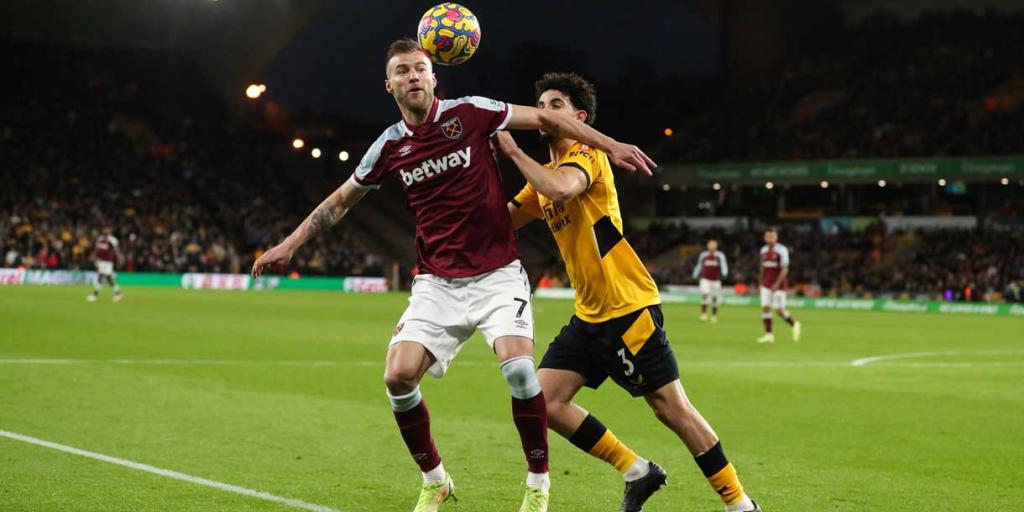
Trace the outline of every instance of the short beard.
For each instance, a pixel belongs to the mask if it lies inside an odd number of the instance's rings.
[[[546,131],[540,130],[538,137],[539,140],[542,144],[549,145],[555,141],[555,137]]]
[[[406,109],[414,115],[418,117],[423,117],[427,115],[429,106],[414,105],[409,103],[405,104]]]
[[[418,117],[424,117],[428,114],[430,109],[432,105],[432,101],[424,101],[422,105],[418,104],[414,104],[412,101],[407,99],[406,101],[402,102],[402,106],[408,111],[414,115]]]

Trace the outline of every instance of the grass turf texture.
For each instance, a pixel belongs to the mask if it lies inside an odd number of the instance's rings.
[[[88,364],[0,364],[0,429],[351,512],[410,510],[418,491],[419,477],[395,427],[382,384],[384,349],[407,298],[402,295],[347,295],[323,292],[238,292],[128,288],[126,301],[111,305],[107,289],[96,304],[84,302],[85,288],[0,287],[0,358],[96,359]],[[768,511],[830,511],[1019,510],[1024,508],[1024,395],[1024,321],[1014,318],[827,311],[795,311],[806,327],[804,341],[790,343],[788,326],[776,321],[778,342],[769,346],[752,343],[762,326],[754,308],[723,308],[720,325],[699,324],[695,306],[667,305],[664,315],[690,397],[717,430],[748,491]],[[508,390],[480,336],[472,338],[444,380],[426,379],[423,386],[441,455],[456,480],[460,501],[451,511],[512,511],[519,502],[525,465],[511,418]],[[0,438],[0,510],[71,510],[296,510],[288,507]],[[669,486],[650,501],[647,511],[722,510],[682,444],[655,420],[646,405],[608,382],[600,391],[583,390],[578,400],[642,455],[658,461],[671,473]],[[617,510],[623,480],[612,468],[582,453],[552,432],[552,512]],[[572,312],[569,301],[536,301],[538,356]],[[848,366],[852,359],[880,354],[956,350],[959,354]],[[247,361],[243,364],[131,364],[118,359]],[[279,365],[272,361],[334,361],[323,365]]]

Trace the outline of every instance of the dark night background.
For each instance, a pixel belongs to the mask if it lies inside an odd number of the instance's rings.
[[[527,104],[534,102],[533,82],[546,71],[576,70],[598,87],[597,129],[640,146],[661,164],[653,178],[615,174],[630,241],[662,282],[688,279],[677,250],[699,246],[702,217],[756,229],[766,223],[789,225],[786,237],[810,233],[799,248],[836,261],[797,277],[821,288],[848,286],[964,289],[970,281],[988,281],[993,289],[1013,281],[1016,244],[994,233],[946,234],[935,244],[992,248],[1007,261],[998,280],[986,267],[940,277],[930,272],[959,263],[931,261],[917,278],[884,274],[835,277],[850,270],[839,257],[851,248],[859,259],[890,242],[870,230],[839,237],[824,233],[828,217],[841,216],[845,225],[872,226],[890,216],[964,217],[977,225],[1019,226],[1024,183],[1024,78],[1024,0],[654,0],[639,2],[595,2],[487,0],[468,4],[482,23],[482,44],[473,59],[458,67],[436,66],[440,95],[451,98],[470,94]],[[0,180],[0,226],[8,265],[87,268],[83,248],[104,223],[133,240],[130,270],[237,270],[288,233],[322,197],[350,175],[365,148],[400,115],[383,88],[385,49],[393,39],[413,35],[418,19],[433,1],[237,0],[40,0],[0,3],[0,46],[8,80],[0,81]],[[295,267],[305,273],[375,275],[400,265],[403,278],[415,260],[411,224],[399,187],[386,187],[352,212],[343,227],[304,250]],[[996,174],[976,172],[960,179],[882,174],[777,179],[753,174],[753,167],[840,161],[855,168],[860,160],[981,158]],[[519,238],[524,259],[557,270],[549,233],[539,225]],[[699,171],[746,164],[745,178],[710,178]],[[757,234],[740,230],[729,242],[737,251],[754,250]],[[521,133],[516,139],[539,160],[548,156],[534,136]],[[509,196],[523,184],[522,175],[505,165],[504,180]],[[256,100],[245,97],[246,87],[263,83],[267,91]],[[894,241],[889,250],[915,257]]]
[[[530,103],[533,83],[538,69],[579,71],[601,84],[602,89],[627,89],[634,75],[642,74],[649,83],[688,77],[713,77],[718,71],[717,31],[682,3],[666,0],[633,3],[625,2],[611,11],[569,3],[500,0],[483,2],[471,7],[481,21],[483,36],[480,50],[466,66],[435,67],[441,87],[449,97],[477,94]],[[341,2],[326,2],[313,21],[280,51],[260,79],[276,85],[271,97],[291,106],[305,106],[383,123],[396,118],[393,100],[383,93],[383,48],[398,37],[413,35],[418,16],[430,2],[408,0],[395,2],[366,2],[356,6]],[[632,105],[654,116],[658,102],[647,101]]]

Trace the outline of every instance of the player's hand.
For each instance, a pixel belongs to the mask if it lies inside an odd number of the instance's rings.
[[[498,150],[506,156],[510,156],[519,151],[519,148],[512,135],[507,131],[502,130],[497,132],[496,135],[492,140],[492,146],[494,145],[494,141],[496,141]]]
[[[653,175],[651,169],[656,168],[657,164],[650,158],[637,146],[618,142],[614,142],[607,152],[610,160],[617,166],[632,172],[640,171],[649,176]]]
[[[264,253],[254,262],[251,272],[252,277],[259,277],[267,268],[274,267],[282,268],[287,266],[290,262],[295,251],[283,243],[277,245]]]

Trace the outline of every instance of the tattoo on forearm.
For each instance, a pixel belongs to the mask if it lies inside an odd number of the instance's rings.
[[[561,127],[560,123],[555,123],[551,131],[551,135],[556,138],[560,136],[561,131]]]
[[[325,231],[334,225],[339,219],[338,212],[330,205],[325,203],[318,206],[310,216],[312,230],[314,235]]]

